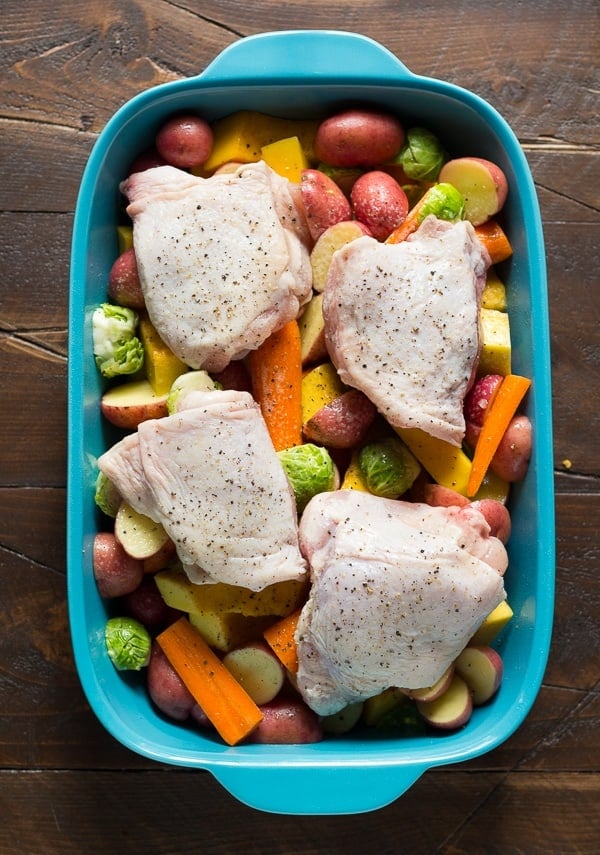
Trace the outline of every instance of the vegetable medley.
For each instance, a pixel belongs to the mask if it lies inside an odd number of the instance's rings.
[[[217,373],[190,367],[167,346],[148,315],[131,220],[124,214],[117,226],[120,251],[109,274],[106,299],[91,317],[96,368],[109,381],[101,402],[102,416],[127,436],[143,422],[180,412],[189,396],[221,389],[249,392],[258,404],[278,458],[294,496],[299,519],[315,495],[338,490],[356,490],[384,498],[447,508],[473,506],[483,515],[492,535],[505,544],[510,536],[509,496],[511,483],[524,479],[531,451],[531,425],[521,406],[531,381],[511,372],[510,307],[498,267],[513,252],[499,219],[509,188],[500,166],[472,155],[453,158],[430,128],[404,127],[398,117],[365,108],[335,114],[322,121],[281,119],[245,110],[210,123],[196,115],[174,115],[159,129],[152,147],[131,163],[130,175],[167,164],[201,178],[234,172],[240,165],[261,161],[298,190],[306,220],[312,277],[311,295],[295,318],[285,321],[261,343]],[[297,691],[298,622],[309,592],[309,581],[282,581],[257,591],[221,582],[196,585],[183,571],[175,545],[161,524],[128,504],[105,473],[99,471],[95,499],[104,523],[94,542],[93,563],[99,594],[111,604],[106,630],[107,653],[117,670],[140,670],[154,707],[167,717],[212,731],[229,744],[244,742],[292,743],[316,741],[361,726],[407,736],[430,728],[451,731],[467,724],[474,706],[490,702],[502,682],[502,660],[493,643],[513,613],[504,600],[487,617],[433,686],[392,686],[329,715],[316,714]],[[490,262],[479,301],[477,370],[464,398],[465,442],[459,447],[416,428],[390,426],[365,393],[344,383],[330,358],[323,307],[329,267],[336,253],[366,235],[392,246],[411,239],[428,217],[451,223],[469,221]]]

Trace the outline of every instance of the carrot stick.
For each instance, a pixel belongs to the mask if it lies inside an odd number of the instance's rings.
[[[251,352],[248,360],[254,398],[259,404],[276,451],[302,444],[302,418],[301,395],[302,370],[300,333],[297,321],[292,320],[275,332],[256,350]]]
[[[472,497],[477,493],[494,455],[511,420],[524,396],[531,384],[531,379],[517,375],[510,374],[505,376],[496,393],[486,410],[486,414],[474,452],[469,480],[467,486],[467,496]]]
[[[262,712],[203,639],[184,616],[178,620],[157,636],[157,641],[176,672],[226,743],[234,746],[248,736],[263,718]]]
[[[404,221],[392,231],[385,241],[386,244],[394,244],[402,242],[408,238],[413,233],[417,230],[420,224],[420,213],[426,201],[427,192],[415,204],[409,211]]]
[[[491,258],[493,264],[498,263],[510,257],[513,251],[507,236],[496,220],[491,219],[486,222],[475,227],[475,232],[478,239],[486,248]]]
[[[294,674],[297,672],[298,668],[297,645],[296,646],[295,634],[301,610],[300,608],[270,626],[263,633],[264,638],[287,670]]]

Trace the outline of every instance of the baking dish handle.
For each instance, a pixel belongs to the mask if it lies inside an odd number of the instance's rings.
[[[426,770],[426,766],[415,765],[391,768],[381,764],[376,768],[367,766],[316,765],[286,767],[283,757],[281,766],[254,767],[224,766],[210,770],[221,784],[240,801],[257,810],[293,815],[335,815],[364,813],[382,808],[396,800],[417,781]]]
[[[209,64],[201,75],[203,81],[226,83],[243,80],[245,84],[267,78],[269,83],[290,82],[296,77],[305,80],[310,77],[337,82],[389,82],[390,78],[401,80],[414,76],[393,53],[371,38],[355,33],[327,30],[300,30],[262,33],[240,39],[225,49]]]

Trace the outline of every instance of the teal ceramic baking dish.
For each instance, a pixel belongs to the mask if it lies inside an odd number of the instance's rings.
[[[69,358],[68,559],[68,598],[73,647],[80,680],[92,710],[112,736],[136,753],[162,763],[209,770],[222,785],[244,803],[261,810],[291,814],[347,814],[377,809],[400,797],[427,769],[476,757],[503,743],[522,724],[539,690],[547,661],[553,614],[554,580],[554,528],[550,362],[545,260],[540,214],[532,177],[518,141],[507,123],[491,106],[471,92],[442,81],[414,75],[382,45],[357,34],[327,31],[292,31],[261,34],[238,41],[220,54],[199,76],[162,85],[137,95],[113,116],[97,139],[82,179],[74,223],[70,293]],[[509,544],[510,566],[506,583],[514,618],[496,642],[505,662],[505,678],[493,703],[477,709],[465,729],[445,735],[386,738],[360,733],[302,746],[227,746],[204,733],[164,719],[151,705],[141,681],[118,674],[105,653],[103,635],[107,609],[97,592],[92,569],[92,542],[100,524],[93,498],[97,458],[113,439],[98,413],[102,385],[94,364],[90,319],[93,308],[105,299],[108,272],[118,253],[115,228],[119,205],[118,185],[134,155],[147,147],[160,123],[175,111],[194,108],[210,120],[245,108],[281,116],[317,118],[353,101],[389,109],[409,122],[426,125],[439,134],[453,154],[474,154],[497,162],[509,177],[510,193],[503,214],[515,254],[501,269],[509,294],[514,371],[534,378],[526,409],[534,428],[534,453],[526,480],[514,489],[511,501],[514,530]]]

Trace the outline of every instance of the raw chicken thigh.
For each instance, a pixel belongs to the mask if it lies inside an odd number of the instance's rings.
[[[419,429],[455,445],[460,445],[464,436],[463,400],[475,370],[479,350],[478,319],[479,300],[489,259],[476,237],[472,225],[465,221],[451,224],[429,216],[410,239],[398,244],[385,244],[366,236],[353,241],[335,253],[329,270],[323,305],[328,350],[342,380],[365,393],[392,426]]]
[[[127,436],[99,458],[98,466],[113,482],[123,498],[136,510],[161,523],[176,545],[178,555],[190,579],[198,583],[224,582],[257,591],[276,582],[302,579],[306,574],[306,564],[299,550],[295,500],[271,441],[259,408],[248,393],[233,391],[194,392],[190,399],[191,407],[168,417],[142,422],[135,433]]]
[[[132,174],[120,187],[129,200],[127,211],[134,223],[134,247],[147,311],[159,334],[177,356],[193,368],[217,371],[261,344],[272,332],[297,316],[301,307],[311,296],[312,276],[307,246],[309,235],[297,188],[262,162],[240,166],[236,172],[201,178],[167,165]]]
[[[371,697],[388,687],[423,688],[435,683],[464,647],[487,615],[506,597],[502,577],[507,565],[507,553],[501,541],[489,534],[489,526],[481,514],[470,506],[447,508],[380,498],[363,492],[349,490],[318,494],[307,506],[300,522],[300,546],[310,565],[312,586],[308,601],[302,611],[296,634],[299,660],[297,686],[309,706],[322,716],[334,713],[351,703]]]

